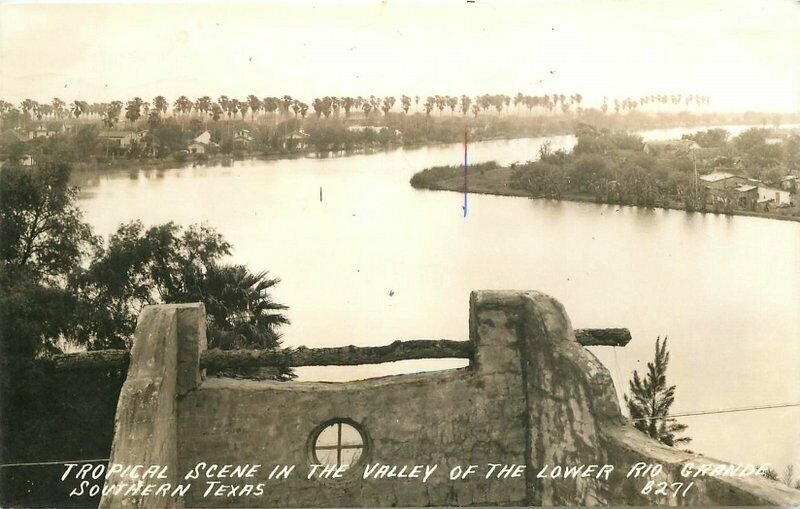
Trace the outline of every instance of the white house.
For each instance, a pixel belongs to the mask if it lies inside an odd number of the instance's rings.
[[[205,154],[206,149],[207,145],[203,143],[200,143],[195,141],[188,146],[188,150],[190,153],[197,154]]]
[[[785,206],[792,205],[791,194],[788,190],[759,184],[758,187],[758,203],[771,203],[776,206]]]
[[[209,131],[205,131],[199,135],[195,138],[194,137],[194,142],[201,144],[207,145],[210,144],[211,140],[211,135]]]
[[[309,136],[308,134],[301,130],[290,133],[284,140],[284,149],[289,150],[303,150],[307,148]]]

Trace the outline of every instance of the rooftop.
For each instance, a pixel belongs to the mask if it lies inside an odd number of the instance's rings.
[[[734,177],[735,175],[725,172],[714,172],[709,174],[701,176],[700,179],[706,182],[710,182],[711,183],[716,182],[730,178]]]

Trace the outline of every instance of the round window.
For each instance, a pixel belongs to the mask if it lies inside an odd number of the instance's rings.
[[[363,456],[366,445],[366,435],[358,424],[348,419],[335,419],[324,424],[317,429],[312,437],[312,454],[314,461],[318,464],[333,466],[345,466],[349,467],[356,464]]]

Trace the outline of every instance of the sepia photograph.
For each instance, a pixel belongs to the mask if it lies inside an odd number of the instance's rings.
[[[0,508],[252,508],[626,506],[800,506],[800,0],[466,0],[60,1],[0,0]]]

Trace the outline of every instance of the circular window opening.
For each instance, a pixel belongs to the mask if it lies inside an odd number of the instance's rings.
[[[319,427],[312,437],[311,446],[312,457],[316,463],[328,466],[344,466],[349,467],[354,465],[363,457],[366,446],[366,435],[359,425],[353,421],[346,419],[337,419],[328,422]]]

